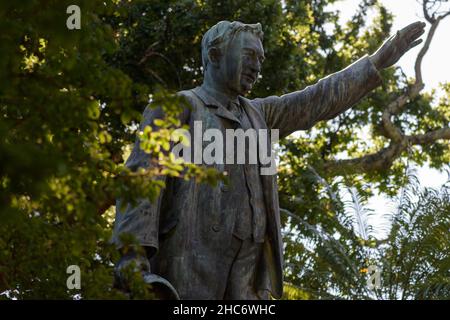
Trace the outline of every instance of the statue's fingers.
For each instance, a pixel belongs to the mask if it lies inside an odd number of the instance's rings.
[[[423,40],[421,39],[419,39],[414,41],[409,45],[408,50],[409,50],[414,47],[420,44],[420,42],[421,44]]]
[[[417,40],[418,40],[418,38],[423,34],[415,34],[415,35],[408,37],[410,38],[405,38],[405,45],[408,47]]]
[[[425,25],[425,23],[418,21],[416,22],[415,22],[405,27],[404,29],[409,30],[414,30],[423,29]]]
[[[425,29],[421,27],[422,28],[418,28],[413,34],[413,37],[416,38],[420,37],[423,33],[424,35]]]
[[[414,32],[415,29],[419,27],[418,22],[416,22],[411,24],[410,24],[400,30],[401,35],[402,34],[406,34],[405,35],[412,33],[410,32]]]
[[[402,35],[403,35],[408,39],[417,38],[415,35],[423,31],[425,26],[425,24],[421,22],[416,22],[407,26],[400,31]]]
[[[405,37],[407,42],[407,43],[411,43],[415,41],[417,39],[424,34],[425,30],[423,29],[417,29],[419,30],[414,30],[416,31],[410,34]]]

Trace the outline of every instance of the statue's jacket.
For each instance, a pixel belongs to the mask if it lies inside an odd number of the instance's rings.
[[[154,248],[157,253],[152,256],[152,271],[165,277],[175,286],[182,298],[208,298],[195,293],[198,281],[206,281],[212,286],[219,281],[226,281],[226,279],[211,279],[208,270],[214,270],[216,263],[221,263],[220,257],[233,234],[233,214],[221,211],[221,197],[224,191],[224,183],[213,186],[175,178],[164,178],[166,186],[162,191],[157,201],[151,203],[147,200],[141,200],[134,206],[122,204],[120,198],[117,203],[113,241],[119,246],[121,245],[119,236],[123,233],[131,233],[142,246]],[[381,83],[381,77],[367,55],[343,70],[333,74],[302,90],[281,96],[272,96],[250,100],[239,96],[240,104],[248,115],[254,129],[279,129],[279,139],[299,130],[307,130],[319,121],[331,119],[348,109]],[[274,298],[281,298],[283,286],[283,247],[280,229],[280,219],[276,175],[261,175],[267,218],[266,236],[264,244],[263,256],[259,263],[255,289],[269,291]],[[191,90],[178,92],[189,104],[182,114],[182,121],[190,126],[191,137],[193,137],[194,121],[202,121],[202,131],[212,128],[226,132],[229,114],[223,106],[213,105],[201,91],[199,87]],[[136,141],[134,148],[126,164],[131,170],[150,167],[150,156],[140,149],[139,141]],[[141,125],[141,129],[148,125],[153,125],[153,120],[162,116],[162,110],[147,108],[144,112],[144,119]],[[224,165],[214,163],[215,168],[220,171],[224,171]]]

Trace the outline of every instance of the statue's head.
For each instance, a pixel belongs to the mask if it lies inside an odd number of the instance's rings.
[[[238,22],[221,21],[208,30],[204,35],[202,41],[202,58],[205,80],[214,83],[215,86],[234,94],[244,95],[252,88],[258,77],[264,57],[264,53],[262,44],[263,34],[260,23],[254,24],[246,24]]]

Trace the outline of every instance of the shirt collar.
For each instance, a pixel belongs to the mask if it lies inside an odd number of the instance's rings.
[[[208,105],[219,107],[223,107],[227,109],[230,103],[233,102],[239,105],[239,101],[237,97],[235,100],[230,99],[229,97],[222,93],[210,88],[206,87],[202,85],[202,86],[198,87],[194,89],[196,94],[200,97],[205,104]]]
[[[224,106],[224,102],[228,106],[230,99],[225,100],[222,93],[218,96],[216,91],[212,92],[208,91],[202,86],[196,87],[193,91],[202,101],[206,106],[215,108],[214,113],[219,116],[226,119],[239,123],[240,122],[227,107]],[[237,98],[236,102],[239,106],[239,101]],[[219,103],[219,99],[224,101]],[[222,98],[217,98],[221,95]]]

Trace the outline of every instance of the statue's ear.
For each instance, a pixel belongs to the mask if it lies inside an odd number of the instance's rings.
[[[208,57],[210,62],[214,67],[218,67],[220,63],[221,57],[222,55],[220,49],[219,49],[215,47],[211,47],[208,51]]]

